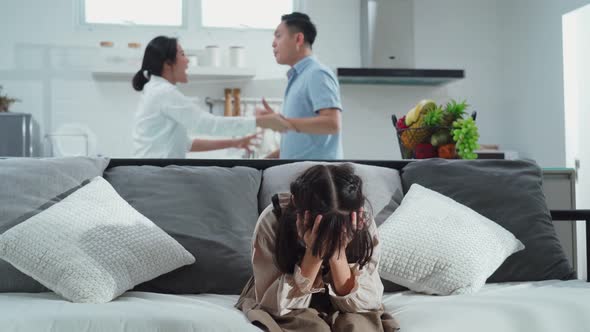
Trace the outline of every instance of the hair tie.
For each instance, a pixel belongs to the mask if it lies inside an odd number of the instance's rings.
[[[149,80],[150,78],[150,74],[148,70],[147,69],[143,71],[143,76],[147,79]]]

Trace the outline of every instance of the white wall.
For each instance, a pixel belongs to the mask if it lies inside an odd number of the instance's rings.
[[[388,131],[390,113],[402,115],[417,98],[431,97],[442,103],[449,98],[466,99],[478,113],[477,120],[482,143],[497,143],[504,149],[517,151],[521,156],[534,159],[543,167],[566,167],[563,83],[562,15],[590,2],[586,0],[506,0],[500,1],[478,0],[413,0],[414,6],[415,64],[416,68],[461,68],[466,70],[466,79],[437,89],[383,86],[359,89],[343,86],[344,100],[354,107],[354,114],[347,113],[345,120],[345,156],[352,146],[351,154],[369,157],[391,157],[387,148],[394,136],[384,137]],[[359,128],[358,122],[373,126],[367,131],[381,139],[359,138],[362,130],[352,131],[350,127]],[[363,110],[362,105],[371,105],[370,113]],[[362,149],[362,144],[367,144],[371,149]],[[400,158],[396,149],[393,158]],[[378,98],[366,97],[374,93]]]
[[[480,142],[500,144],[502,148],[507,145],[503,124],[504,113],[500,106],[500,75],[501,71],[500,50],[498,46],[501,42],[499,34],[499,5],[497,1],[481,0],[447,0],[443,1],[429,0],[414,0],[415,66],[419,68],[465,69],[466,78],[445,87],[447,95],[458,100],[467,100],[471,106],[470,110],[478,111],[476,120],[480,134]]]
[[[577,175],[576,198],[576,207],[585,209],[590,208],[590,151],[587,147],[587,143],[590,139],[588,128],[590,121],[590,79],[590,44],[587,39],[590,34],[590,4],[584,7],[567,14],[564,18],[564,63],[565,125],[567,129],[566,134],[566,164],[570,167],[576,167],[574,160],[578,159],[579,171]]]
[[[586,0],[521,0],[517,1],[505,0],[501,15],[502,38],[501,55],[503,72],[501,82],[501,108],[505,110],[506,116],[503,121],[507,129],[505,133],[510,147],[523,152],[524,156],[535,159],[543,166],[565,166],[565,142],[562,31],[562,15],[590,2]]]
[[[391,120],[391,115],[396,114],[399,118],[409,111],[420,99],[430,98],[443,105],[452,98],[459,100],[466,99],[478,113],[477,122],[481,137],[479,142],[499,144],[503,147],[508,145],[501,123],[504,117],[500,107],[501,67],[499,43],[499,6],[495,1],[481,0],[447,0],[443,2],[435,0],[413,0],[414,64],[416,68],[449,69],[465,69],[466,78],[449,84],[437,87],[342,85],[342,93],[346,112],[344,118],[344,153],[346,158],[389,159],[400,159],[398,144]],[[396,13],[392,13],[392,19],[396,18]]]
[[[497,143],[540,161],[543,166],[563,166],[563,92],[561,62],[561,15],[584,1],[572,0],[555,2],[550,0],[491,1],[487,0],[414,0],[415,66],[421,68],[460,68],[466,70],[466,79],[441,87],[378,86],[343,85],[345,158],[400,159],[390,114],[403,115],[420,99],[433,98],[442,104],[450,98],[465,99],[477,110],[482,143]],[[123,47],[132,40],[144,44],[157,34],[176,35],[187,49],[200,49],[209,44],[217,44],[225,47],[238,43],[246,45],[248,63],[258,69],[257,79],[247,83],[231,84],[244,90],[243,96],[281,97],[286,83],[283,75],[287,68],[275,65],[271,51],[272,31],[245,32],[225,29],[202,31],[198,28],[198,1],[188,0],[191,20],[187,29],[88,29],[77,25],[78,0],[56,0],[51,2],[4,0],[0,12],[0,82],[10,94],[24,101],[15,105],[13,110],[33,113],[45,132],[50,132],[66,122],[84,123],[97,135],[97,152],[116,157],[129,156],[132,150],[131,139],[132,118],[138,98],[127,80],[96,78],[89,72],[108,51],[128,56],[134,52]],[[306,0],[303,7],[317,24],[319,33],[314,51],[323,62],[334,68],[340,66],[358,66],[360,62],[359,8],[361,0]],[[182,90],[191,95],[221,97],[225,83],[183,85]],[[116,46],[111,50],[101,50],[96,47],[101,40],[113,40]]]

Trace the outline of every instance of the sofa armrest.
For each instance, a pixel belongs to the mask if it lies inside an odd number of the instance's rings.
[[[586,245],[586,263],[587,269],[590,269],[590,210],[552,210],[550,211],[553,221],[585,221],[586,231],[585,229]],[[586,281],[590,281],[590,277],[588,277]]]

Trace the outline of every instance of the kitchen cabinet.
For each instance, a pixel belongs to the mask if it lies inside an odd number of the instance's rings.
[[[0,157],[34,157],[39,155],[39,130],[37,125],[34,121],[31,114],[10,112],[0,112]]]
[[[575,170],[567,168],[545,168],[543,171],[543,189],[549,209],[560,209],[567,210],[576,208],[575,189],[576,182],[575,177]],[[586,273],[585,240],[584,241],[585,228],[581,222],[571,221],[559,221],[554,223],[557,235],[562,245],[568,259],[578,272],[578,278],[585,277]]]

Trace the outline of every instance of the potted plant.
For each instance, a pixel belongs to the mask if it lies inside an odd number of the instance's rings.
[[[14,98],[12,98],[2,94],[3,87],[0,84],[0,112],[8,112],[11,104],[15,102],[19,102],[21,100]]]

